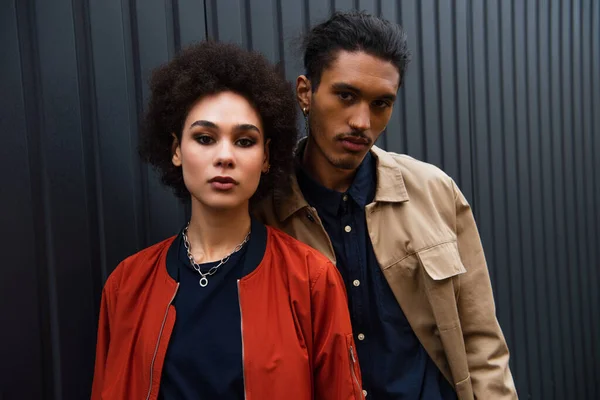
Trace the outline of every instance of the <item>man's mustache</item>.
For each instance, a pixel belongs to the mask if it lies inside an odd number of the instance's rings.
[[[372,140],[362,132],[360,131],[352,131],[352,132],[340,134],[336,135],[335,138],[337,140],[343,140],[350,137],[359,139],[363,140],[366,144],[370,144]]]

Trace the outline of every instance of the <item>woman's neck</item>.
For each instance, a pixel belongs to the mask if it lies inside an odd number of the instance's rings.
[[[192,215],[187,233],[192,255],[197,263],[205,263],[220,260],[230,254],[244,239],[250,230],[251,220],[247,205],[236,209],[222,210],[209,209],[193,199],[192,202]]]

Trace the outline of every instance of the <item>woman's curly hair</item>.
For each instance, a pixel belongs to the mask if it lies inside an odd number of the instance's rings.
[[[235,45],[211,41],[204,41],[187,48],[168,63],[154,70],[149,83],[151,94],[140,138],[140,154],[143,160],[151,164],[159,171],[163,184],[171,187],[176,195],[183,200],[190,199],[190,194],[184,183],[182,169],[173,165],[172,160],[173,132],[180,142],[184,123],[190,108],[202,97],[226,91],[231,91],[244,97],[253,105],[262,119],[265,141],[269,139],[270,172],[262,176],[258,189],[250,201],[254,203],[275,187],[285,189],[293,170],[293,150],[297,140],[296,115],[296,104],[291,86],[265,57],[258,53],[246,51]]]

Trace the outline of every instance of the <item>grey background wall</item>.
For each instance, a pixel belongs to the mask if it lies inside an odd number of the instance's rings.
[[[4,0],[0,2],[0,20],[3,48],[0,75],[0,249],[2,254],[0,288],[0,399],[88,399],[93,369],[97,311],[103,281],[122,258],[177,231],[185,219],[185,210],[159,185],[153,172],[139,162],[136,153],[138,120],[148,94],[146,82],[152,68],[170,59],[181,46],[208,37],[235,42],[263,52],[274,62],[281,62],[290,81],[302,72],[298,57],[288,43],[312,24],[327,17],[334,10],[357,8],[367,10],[404,25],[414,56],[391,121],[380,146],[438,164],[457,180],[474,207],[489,263],[500,320],[512,352],[511,364],[521,399],[600,399],[600,50],[600,2],[593,0],[399,0],[301,0]]]

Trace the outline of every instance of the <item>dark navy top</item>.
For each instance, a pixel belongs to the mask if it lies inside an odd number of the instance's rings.
[[[266,227],[253,220],[251,237],[249,241],[211,276],[207,287],[201,287],[199,283],[200,275],[191,267],[181,233],[174,241],[167,256],[167,267],[170,274],[181,283],[173,303],[176,311],[176,318],[163,366],[159,398],[164,400],[243,399],[244,393],[241,324],[237,280],[255,269],[264,254],[266,246]],[[201,264],[201,269],[204,273],[219,262]]]
[[[366,225],[365,206],[374,200],[376,185],[376,163],[369,152],[358,169],[351,187],[344,193],[336,192],[320,185],[299,167],[297,173],[298,183],[308,203],[315,208],[332,242],[339,270],[344,279],[348,295],[350,312],[363,380],[363,387],[367,392],[367,399],[373,400],[396,399],[418,399],[435,400],[457,399],[453,389],[430,358],[412,330],[403,312],[393,294],[377,262]]]

